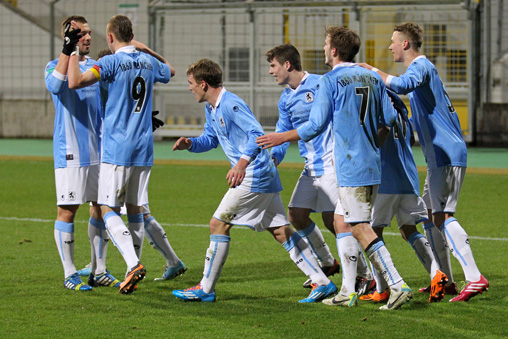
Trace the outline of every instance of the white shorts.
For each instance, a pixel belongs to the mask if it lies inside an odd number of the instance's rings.
[[[299,178],[292,195],[289,205],[289,207],[303,208],[310,209],[314,212],[320,213],[325,212],[334,212],[338,199],[337,181],[335,173],[329,173],[322,176],[307,176],[302,174]]]
[[[336,214],[344,216],[344,222],[349,223],[370,223],[371,219],[373,205],[376,198],[379,185],[374,185],[370,186],[350,187],[339,187],[338,190],[339,199],[336,206],[335,213]]]
[[[99,165],[91,165],[93,166],[81,167],[59,168],[55,169],[55,180],[57,201],[57,205],[79,205],[88,202],[97,201],[98,193],[99,169]]]
[[[141,206],[148,203],[148,185],[151,168],[150,166],[122,166],[105,163],[101,163],[100,171],[98,201],[99,204],[108,206],[112,208],[121,207],[125,202],[136,206]]]
[[[428,169],[422,196],[428,209],[432,209],[433,213],[443,212],[450,213],[455,213],[460,192],[466,171],[466,167],[449,166],[445,166],[434,169]]]
[[[426,206],[422,198],[414,194],[378,194],[374,203],[372,211],[372,220],[371,224],[373,228],[390,226],[392,220],[395,215],[399,229],[404,225],[415,225],[423,221],[428,220],[428,216]]]
[[[250,228],[259,232],[266,230],[267,228],[284,226],[289,224],[284,206],[279,193],[253,193],[245,190],[237,189],[229,189],[224,196],[213,217],[228,224],[248,226]]]

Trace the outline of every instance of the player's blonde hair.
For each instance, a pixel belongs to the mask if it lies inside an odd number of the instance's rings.
[[[395,26],[394,30],[403,34],[409,41],[412,48],[417,51],[420,49],[423,43],[423,29],[417,24],[413,22],[408,22]]]
[[[123,15],[117,15],[112,17],[108,23],[107,28],[107,32],[114,34],[115,38],[122,42],[129,42],[134,38],[133,32],[132,23],[128,17]]]

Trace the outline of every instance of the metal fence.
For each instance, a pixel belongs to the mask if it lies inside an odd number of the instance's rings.
[[[442,1],[438,4],[428,5],[428,2],[415,1],[367,2],[336,1],[332,3],[328,1],[273,2],[252,2],[248,5],[242,4],[202,2],[198,4],[164,2],[153,6],[154,44],[164,55],[168,55],[180,73],[171,86],[157,88],[158,103],[168,123],[167,128],[159,133],[169,135],[181,133],[180,129],[189,129],[199,132],[203,122],[203,108],[194,102],[194,98],[187,93],[186,77],[181,74],[190,63],[204,57],[213,59],[222,66],[225,76],[225,86],[246,100],[259,120],[266,129],[274,128],[278,116],[277,103],[281,90],[268,73],[268,65],[263,54],[273,46],[286,42],[294,44],[300,50],[304,68],[309,72],[322,74],[329,70],[324,63],[323,49],[325,28],[329,25],[341,25],[356,30],[362,39],[362,47],[357,61],[365,61],[392,74],[402,74],[404,70],[401,65],[395,64],[388,48],[394,26],[405,21],[414,21],[422,25],[426,32],[423,53],[435,63],[449,90],[460,117],[465,135],[469,134],[469,59],[471,22],[468,17],[469,9],[458,1]]]
[[[43,69],[50,59],[59,55],[61,49],[60,22],[70,14],[85,15],[94,31],[91,56],[95,56],[98,50],[107,47],[104,36],[107,21],[115,14],[126,14],[134,23],[135,38],[148,43],[174,65],[178,73],[169,84],[155,88],[154,105],[160,112],[167,125],[156,133],[160,136],[171,136],[200,133],[204,120],[203,107],[189,94],[185,70],[187,66],[201,58],[209,58],[218,62],[224,70],[225,87],[244,98],[260,121],[268,130],[274,127],[278,115],[277,102],[282,90],[269,75],[264,53],[273,46],[286,42],[294,44],[300,51],[305,69],[310,72],[322,74],[328,70],[323,57],[324,32],[327,25],[343,25],[358,32],[362,40],[362,46],[357,61],[365,61],[392,74],[404,73],[403,65],[395,64],[388,48],[394,25],[406,21],[417,21],[425,30],[423,52],[437,67],[459,114],[466,139],[470,139],[474,121],[472,117],[479,103],[492,100],[504,100],[503,90],[508,88],[508,74],[504,78],[501,71],[491,72],[492,65],[504,71],[507,62],[508,36],[504,33],[507,24],[503,18],[508,11],[502,0],[483,1],[475,0],[426,0],[321,1],[315,0],[273,1],[269,0],[152,1],[120,0],[99,1],[55,0],[0,0],[0,27],[2,42],[0,69],[0,100],[51,100],[44,84]]]

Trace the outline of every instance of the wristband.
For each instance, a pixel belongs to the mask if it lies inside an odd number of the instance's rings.
[[[373,71],[377,73],[378,73],[379,69],[374,67],[370,70]]]

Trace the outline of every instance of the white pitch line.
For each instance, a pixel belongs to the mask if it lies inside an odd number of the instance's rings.
[[[5,220],[34,222],[47,223],[54,223],[55,220],[34,218],[28,218],[6,217],[1,217],[0,215],[0,220]],[[174,227],[192,227],[207,228],[210,226],[207,224],[177,224],[159,223],[163,226]],[[491,241],[508,241],[508,238],[499,238],[487,237],[473,236],[469,236],[470,239],[484,240]],[[396,236],[400,236],[400,233],[386,232],[382,235]],[[243,229],[250,230],[250,228],[243,226],[235,226],[235,229]],[[76,223],[88,223],[88,221],[79,220],[81,221],[76,221]],[[320,230],[326,232],[328,229],[322,229]]]

